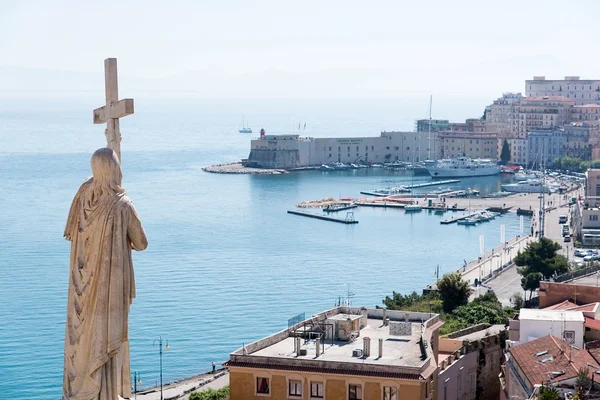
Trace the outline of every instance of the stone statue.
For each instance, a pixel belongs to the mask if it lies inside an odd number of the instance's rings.
[[[128,326],[129,309],[135,294],[135,287],[131,249],[140,251],[147,248],[147,240],[141,222],[132,203],[121,184],[122,172],[116,153],[111,148],[101,148],[94,153],[91,160],[92,177],[85,181],[77,192],[72,202],[64,235],[71,244],[69,287],[64,355],[63,400],[116,400],[120,397],[127,398],[131,396]]]

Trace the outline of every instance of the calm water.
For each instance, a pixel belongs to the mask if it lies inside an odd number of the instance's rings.
[[[237,347],[287,326],[287,319],[301,312],[313,313],[333,306],[338,296],[346,293],[348,283],[355,294],[352,304],[373,307],[393,291],[410,292],[431,283],[437,263],[443,271],[452,271],[479,253],[479,235],[485,235],[487,247],[499,244],[500,224],[506,224],[507,238],[516,235],[520,221],[511,215],[476,227],[438,224],[441,217],[425,212],[409,215],[399,210],[359,209],[355,214],[360,223],[352,227],[285,214],[287,209],[302,201],[332,196],[356,196],[360,190],[410,182],[410,176],[378,169],[327,173],[309,171],[277,176],[231,176],[206,174],[200,169],[207,164],[237,160],[248,155],[249,137],[236,134],[241,112],[251,112],[251,121],[261,121],[273,132],[290,132],[298,118],[294,112],[300,108],[317,135],[377,135],[383,123],[407,130],[413,115],[399,116],[394,108],[354,105],[328,108],[313,104],[219,104],[187,103],[177,107],[156,102],[137,102],[136,115],[122,121],[124,183],[142,218],[150,243],[148,250],[134,255],[137,295],[129,315],[133,371],[140,371],[145,387],[158,381],[158,352],[152,341],[160,335],[168,338],[171,349],[164,355],[164,377],[168,381],[209,370],[211,361],[224,362]],[[69,243],[61,237],[72,196],[89,172],[90,153],[103,145],[102,127],[89,124],[94,103],[84,100],[28,103],[0,101],[0,390],[7,399],[59,398],[61,393],[64,326],[68,275]],[[473,187],[487,193],[499,189],[500,178],[468,179],[452,187]]]

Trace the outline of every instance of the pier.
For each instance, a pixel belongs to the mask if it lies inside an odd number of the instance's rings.
[[[406,189],[413,189],[425,187],[443,185],[447,184],[451,184],[460,182],[460,180],[455,179],[451,179],[449,180],[443,180],[437,181],[433,180],[429,182],[425,182],[423,183],[405,186]]]
[[[440,221],[441,224],[449,224],[457,222],[461,220],[469,218],[475,215],[480,213],[482,211],[476,211],[468,214],[464,214],[460,216],[452,217],[448,219]]]
[[[346,218],[333,217],[321,215],[302,211],[292,210],[288,210],[287,213],[290,214],[303,216],[327,221],[342,223],[347,224],[357,224],[359,221],[355,220],[352,212],[352,216],[347,215]]]

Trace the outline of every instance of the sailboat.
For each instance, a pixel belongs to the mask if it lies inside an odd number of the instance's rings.
[[[418,212],[422,211],[422,206],[415,203],[410,203],[412,204],[408,204],[404,207],[405,212]],[[416,170],[412,169],[411,174],[411,188],[414,184],[414,179],[415,171]],[[415,159],[415,155],[414,146],[413,148],[412,154],[413,156],[413,164],[414,166]]]
[[[245,126],[245,124],[244,115],[243,118],[242,128],[238,130],[240,134],[241,133],[245,133],[243,134],[252,133],[252,129],[248,127]]]

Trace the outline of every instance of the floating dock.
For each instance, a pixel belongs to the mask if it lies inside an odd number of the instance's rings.
[[[441,224],[449,224],[457,222],[461,220],[469,218],[475,215],[480,213],[480,211],[476,211],[468,214],[464,214],[460,216],[454,217],[444,220],[440,221]]]
[[[436,186],[440,185],[451,184],[460,182],[460,180],[455,179],[451,179],[449,180],[442,180],[438,181],[432,180],[433,181],[423,183],[405,186],[406,189],[412,189],[425,187],[432,186]]]
[[[392,202],[388,203],[384,203],[380,202],[378,203],[362,202],[358,202],[360,203],[355,203],[359,206],[373,207],[386,208],[401,208],[401,209],[405,208],[406,204],[394,203]]]
[[[324,207],[323,210],[325,212],[337,212],[345,210],[353,209],[358,207],[357,205],[353,204],[347,204],[349,205],[330,206]]]
[[[306,212],[294,210],[288,210],[287,213],[297,215],[318,219],[328,221],[341,223],[348,224],[356,224],[359,222],[353,218],[343,218],[333,217],[322,215]]]

